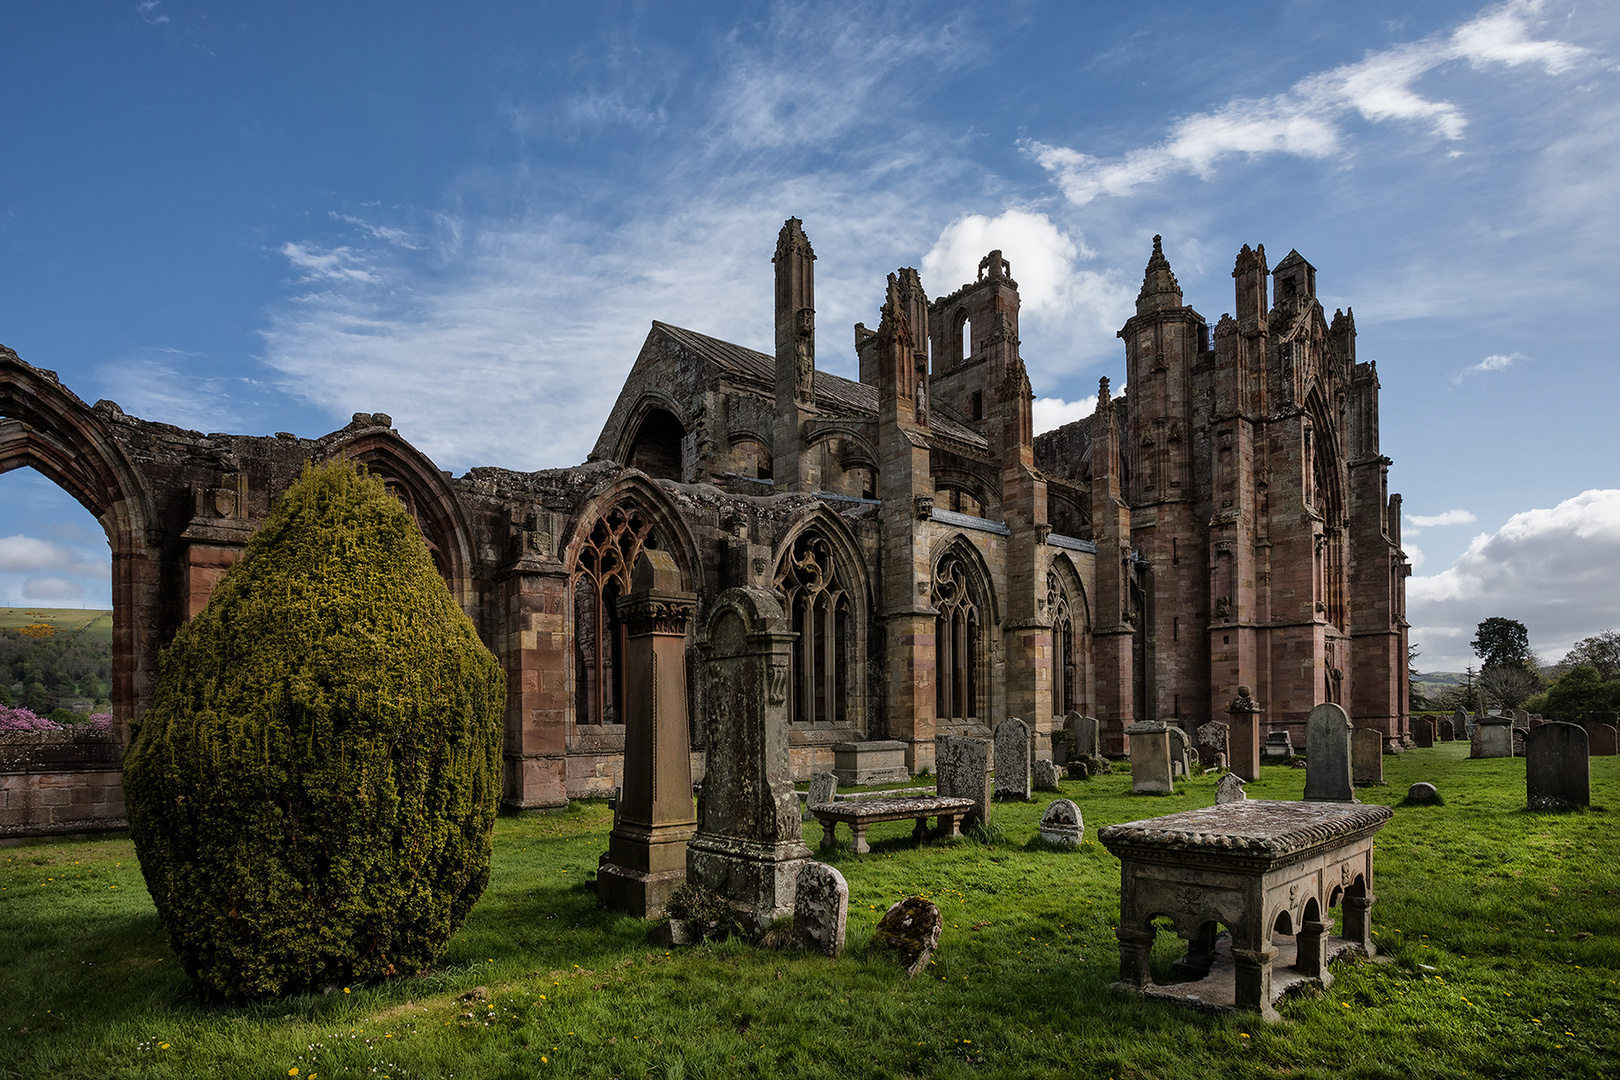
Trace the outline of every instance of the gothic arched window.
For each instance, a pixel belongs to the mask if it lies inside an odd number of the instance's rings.
[[[575,648],[575,720],[577,724],[622,724],[621,709],[624,695],[622,659],[626,633],[617,616],[617,599],[629,591],[632,570],[643,548],[657,548],[650,523],[637,512],[616,506],[598,521],[578,554],[573,581]]]
[[[1076,654],[1073,614],[1068,600],[1055,573],[1048,572],[1048,604],[1053,616],[1052,633],[1053,680],[1052,689],[1052,712],[1054,716],[1061,716],[1074,709],[1078,699],[1076,681]]]
[[[777,572],[776,587],[781,592],[792,630],[800,635],[791,653],[789,707],[790,723],[844,724],[848,722],[850,683],[850,652],[855,646],[849,595],[835,571],[831,547],[824,536],[809,530],[797,539]]]
[[[983,656],[983,613],[970,585],[971,571],[959,553],[949,552],[936,565],[931,601],[938,612],[936,619],[936,716],[942,720],[969,720],[978,718]]]

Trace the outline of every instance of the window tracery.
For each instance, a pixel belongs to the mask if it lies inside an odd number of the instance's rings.
[[[812,530],[801,535],[783,560],[775,580],[793,629],[799,636],[791,654],[789,669],[789,720],[796,723],[843,724],[849,722],[851,651],[855,646],[849,593],[837,575],[831,546],[825,537]]]
[[[937,611],[935,636],[936,650],[936,714],[939,719],[972,720],[980,715],[979,701],[983,660],[983,615],[972,586],[973,575],[965,560],[954,551],[941,558],[935,570],[931,600]]]
[[[659,547],[650,522],[632,509],[614,507],[598,521],[577,556],[572,584],[575,621],[575,723],[593,725],[622,723],[621,709],[624,698],[622,662],[626,633],[617,616],[617,600],[630,590],[632,568],[643,550]]]

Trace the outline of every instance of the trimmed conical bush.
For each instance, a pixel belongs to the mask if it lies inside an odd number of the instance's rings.
[[[492,829],[498,807],[504,675],[439,577],[414,522],[379,480],[344,463],[311,469],[289,488],[200,614],[182,628],[164,654],[155,702],[140,719],[124,766],[128,812],[140,865],[171,944],[192,976],[227,999],[242,999],[419,971],[437,959],[488,883]]]

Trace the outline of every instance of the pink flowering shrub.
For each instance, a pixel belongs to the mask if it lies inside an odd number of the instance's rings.
[[[24,707],[15,708],[0,706],[0,735],[23,733],[66,733],[78,736],[104,736],[112,731],[112,715],[108,713],[90,714],[84,722],[64,725],[38,715]]]

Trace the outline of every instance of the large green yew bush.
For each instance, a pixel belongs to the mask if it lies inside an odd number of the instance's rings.
[[[504,675],[439,577],[413,520],[377,479],[342,463],[310,470],[288,490],[200,614],[181,630],[164,654],[155,702],[140,720],[124,765],[128,812],[141,868],[171,943],[190,975],[226,998],[239,999],[419,971],[439,956],[486,886],[499,792]]]

